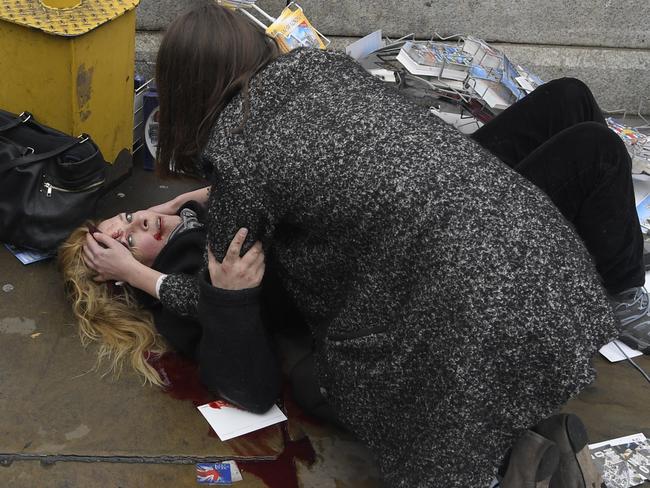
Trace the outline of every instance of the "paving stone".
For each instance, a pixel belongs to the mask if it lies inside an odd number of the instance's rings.
[[[154,387],[143,387],[133,374],[126,373],[118,380],[103,379],[93,371],[95,348],[84,350],[79,343],[62,287],[61,278],[53,261],[24,266],[2,247],[0,251],[0,277],[15,284],[13,293],[0,293],[0,413],[0,454],[19,456],[8,466],[0,466],[0,487],[27,488],[42,486],[58,488],[116,487],[131,488],[179,488],[196,486],[193,459],[238,459],[244,478],[240,488],[288,488],[286,484],[265,481],[263,473],[286,472],[287,467],[295,471],[300,487],[374,488],[379,486],[369,452],[349,435],[322,424],[303,428],[307,419],[292,407],[290,418],[300,426],[290,431],[301,435],[288,435],[288,445],[279,425],[223,443],[217,440],[191,401],[175,399]],[[172,195],[201,186],[196,183],[158,180],[153,173],[142,171],[137,161],[133,175],[106,195],[100,203],[98,215],[108,216],[127,209],[143,208],[169,199]],[[313,434],[314,464],[308,465],[299,457],[283,456],[287,446],[304,438],[305,430]],[[38,460],[43,458],[55,464],[44,467]],[[323,480],[323,485],[311,483],[313,479]]]
[[[0,486],[14,488],[32,488],[36,487],[59,488],[192,488],[202,487],[196,481],[195,465],[173,465],[63,462],[50,466],[44,466],[37,462],[15,462],[10,467],[0,468]],[[232,486],[239,488],[268,488],[265,483],[252,475],[243,473],[244,480]]]

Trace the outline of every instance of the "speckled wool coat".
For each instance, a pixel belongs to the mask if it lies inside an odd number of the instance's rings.
[[[468,139],[368,74],[343,54],[300,50],[279,58],[257,75],[250,88],[250,117],[242,134],[230,134],[242,118],[242,99],[238,96],[229,104],[216,124],[204,153],[214,186],[209,202],[209,239],[217,257],[222,256],[237,228],[248,227],[250,240],[263,239],[270,260],[318,339],[317,366],[320,381],[341,418],[373,450],[388,487],[486,487],[503,456],[521,431],[554,412],[594,378],[589,362],[597,349],[616,334],[616,324],[587,252],[566,221],[542,193]],[[183,280],[169,279],[164,293],[183,296]]]

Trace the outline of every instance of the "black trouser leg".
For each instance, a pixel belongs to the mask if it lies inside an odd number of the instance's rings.
[[[594,122],[584,122],[562,131],[540,146],[514,168],[546,193],[567,219],[572,223],[593,257],[606,289],[613,294],[635,286],[642,286],[646,279],[642,259],[643,247],[642,236],[635,207],[630,158],[626,148],[618,136],[605,126]]]
[[[635,207],[630,158],[624,145],[617,135],[607,128],[588,88],[583,84],[574,80],[556,80],[543,92],[536,91],[507,110],[477,132],[475,139],[546,193],[567,219],[572,223],[591,254],[608,292],[614,293],[644,284],[644,270],[642,261],[643,243]]]
[[[588,87],[581,81],[569,78],[563,78],[545,83],[527,96],[507,109],[493,120],[475,132],[472,138],[509,166],[514,167],[534,150],[559,132],[578,123],[590,121],[606,124],[601,111]]]

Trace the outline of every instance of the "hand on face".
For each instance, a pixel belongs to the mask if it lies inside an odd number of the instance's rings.
[[[97,281],[106,281],[110,280],[121,281],[129,281],[129,272],[135,268],[138,263],[131,252],[116,240],[100,232],[93,233],[95,234],[88,233],[86,237],[86,243],[83,249],[83,258],[86,264],[91,268],[95,270],[98,274],[94,279]]]
[[[265,259],[261,242],[256,242],[248,251],[245,255],[240,257],[241,248],[245,240],[247,233],[247,229],[240,229],[235,236],[230,245],[222,263],[218,262],[208,247],[208,269],[213,287],[230,290],[238,290],[250,288],[254,288],[260,285],[265,271]]]
[[[119,214],[100,223],[98,227],[99,231],[118,241],[131,252],[135,253],[139,261],[150,267],[166,243],[171,233],[181,220],[177,215],[166,215],[148,210],[132,212],[128,212]]]

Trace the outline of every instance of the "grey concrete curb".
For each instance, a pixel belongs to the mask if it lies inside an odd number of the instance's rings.
[[[206,0],[141,0],[136,13],[137,29],[155,31],[164,29],[178,15],[195,3],[202,2]],[[272,16],[277,16],[282,10],[287,3],[282,0],[259,0],[255,3]]]
[[[650,70],[650,49],[619,49],[509,44],[494,44],[502,50],[516,63],[525,66],[546,80],[568,76],[579,78],[587,83],[592,89],[600,105],[606,110],[625,110],[636,113],[640,106],[643,113],[650,113],[650,93],[648,81]],[[153,76],[156,54],[162,34],[158,32],[138,32],[136,38],[136,71],[147,76]],[[342,50],[356,39],[343,37],[332,37],[332,49]]]

